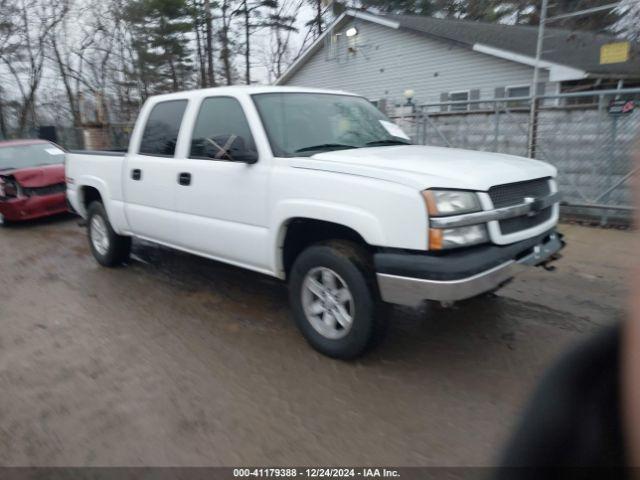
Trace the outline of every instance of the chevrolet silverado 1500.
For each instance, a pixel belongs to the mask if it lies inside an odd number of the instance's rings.
[[[547,265],[564,245],[556,229],[559,207],[555,168],[540,161],[501,154],[412,145],[405,133],[362,97],[341,92],[285,87],[224,87],[150,97],[142,108],[126,154],[91,152],[69,153],[66,159],[67,195],[72,207],[86,219],[90,247],[98,263],[113,267],[127,260],[133,236],[289,281],[293,317],[309,344],[326,355],[351,359],[363,353],[384,331],[386,303],[417,306],[425,300],[449,303],[496,290],[513,277],[521,266]]]

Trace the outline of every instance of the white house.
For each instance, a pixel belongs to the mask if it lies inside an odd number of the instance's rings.
[[[402,103],[405,90],[413,90],[415,102],[419,103],[530,96],[538,27],[508,25],[407,15],[377,15],[348,9],[329,26],[322,36],[277,80],[275,84],[341,89],[360,94],[375,102],[383,100],[397,104]],[[612,36],[548,28],[544,41],[538,94],[553,94],[567,91],[640,86],[640,59],[634,50],[627,62],[600,65],[600,46],[615,41]],[[449,107],[455,109],[473,109],[474,105],[463,104]]]

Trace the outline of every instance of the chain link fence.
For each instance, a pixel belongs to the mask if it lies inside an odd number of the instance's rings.
[[[536,100],[536,107],[532,113],[533,98],[519,97],[487,100],[455,101],[419,105],[409,115],[391,116],[418,144],[489,151],[536,158],[552,164],[558,169],[559,188],[563,196],[563,213],[597,220],[601,223],[628,223],[632,216],[631,178],[638,173],[638,167],[634,166],[633,153],[640,148],[640,109],[638,105],[640,89],[621,89],[539,96]]]

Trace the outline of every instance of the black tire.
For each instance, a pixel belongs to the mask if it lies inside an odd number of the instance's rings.
[[[98,201],[94,201],[89,206],[87,210],[87,232],[90,248],[93,255],[100,265],[107,267],[114,267],[120,265],[129,259],[131,248],[131,237],[118,235],[113,229],[110,223],[105,209],[102,203]],[[92,236],[92,222],[98,217],[102,220],[103,224],[106,228],[106,235],[107,245],[104,246],[104,251],[99,251],[94,244]]]
[[[380,299],[371,257],[365,249],[352,242],[336,240],[316,244],[303,251],[296,259],[290,272],[289,287],[290,302],[295,322],[308,343],[316,350],[330,357],[347,360],[357,358],[380,341],[386,331],[387,307]],[[342,338],[328,338],[320,333],[312,324],[305,311],[303,300],[304,281],[307,274],[319,268],[327,268],[336,273],[350,291],[355,312],[350,329]]]

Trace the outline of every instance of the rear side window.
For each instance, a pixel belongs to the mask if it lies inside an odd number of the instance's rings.
[[[158,103],[152,109],[147,121],[143,134],[139,151],[140,154],[158,156],[174,156],[178,134],[187,102],[186,100],[176,100]]]
[[[236,148],[246,152],[256,153],[256,148],[247,119],[241,106],[237,99],[230,97],[210,97],[203,101],[194,126],[190,152],[190,158],[212,159],[219,160],[228,160],[227,156],[222,153],[227,150],[233,152]]]

